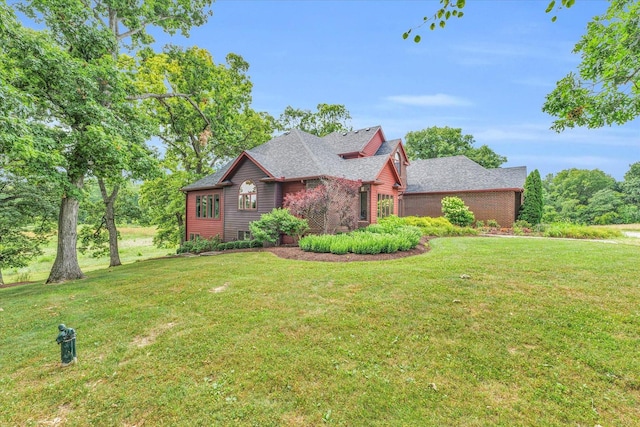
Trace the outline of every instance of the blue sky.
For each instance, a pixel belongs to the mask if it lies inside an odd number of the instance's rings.
[[[565,74],[576,69],[580,58],[571,52],[592,17],[604,13],[609,2],[594,0],[579,0],[572,9],[559,11],[556,23],[544,12],[548,0],[467,1],[464,18],[450,21],[444,30],[420,29],[422,43],[402,39],[402,32],[421,23],[423,16],[432,14],[438,7],[438,1],[268,1],[218,0],[213,6],[214,14],[205,26],[194,29],[189,39],[161,37],[157,42],[206,48],[212,53],[216,62],[222,62],[229,51],[241,55],[250,65],[249,74],[254,85],[253,108],[278,117],[286,106],[314,110],[318,103],[344,104],[351,114],[354,129],[381,125],[388,139],[403,138],[407,132],[434,126],[462,127],[463,133],[473,135],[477,146],[484,144],[508,158],[507,166],[527,166],[528,170],[538,169],[543,176],[570,168],[599,169],[621,180],[629,165],[640,160],[640,119],[625,125],[592,130],[581,128],[569,129],[558,135],[549,129],[553,118],[540,111],[545,97]]]

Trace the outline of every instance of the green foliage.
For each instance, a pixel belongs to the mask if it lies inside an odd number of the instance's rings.
[[[344,105],[321,103],[317,105],[317,112],[313,112],[309,110],[294,109],[293,107],[287,106],[279,118],[275,122],[275,128],[279,131],[286,131],[296,129],[321,137],[334,132],[346,132],[351,131],[351,127],[348,123],[352,119],[349,112]]]
[[[617,230],[609,228],[601,228],[590,226],[585,226],[568,223],[553,223],[545,225],[543,232],[543,236],[547,237],[562,238],[589,239],[605,239],[622,237],[622,233]]]
[[[444,217],[452,223],[452,224],[464,227],[470,226],[475,220],[474,215],[459,197],[444,197],[441,202],[442,204],[442,210]]]
[[[45,182],[37,184],[15,174],[10,170],[17,165],[7,164],[4,168],[0,168],[0,270],[15,267],[24,267],[35,257],[41,253],[41,246],[47,243],[56,215],[55,201],[58,196],[50,184]],[[0,284],[3,278],[0,273]]]
[[[389,227],[388,223],[392,223],[394,227],[405,226],[413,226],[418,227],[424,236],[435,236],[439,237],[452,236],[477,235],[477,230],[467,227],[454,226],[451,222],[444,217],[415,217],[417,216],[402,217],[390,216],[379,220],[378,223],[384,229]],[[377,225],[369,225],[368,229]]]
[[[539,172],[536,168],[526,177],[524,188],[524,201],[519,211],[518,219],[526,221],[531,224],[540,224],[544,210],[544,206],[542,182]]]
[[[363,229],[357,230],[351,233],[334,235],[309,235],[302,238],[299,243],[299,247],[305,251],[323,253],[346,254],[346,253],[365,254],[394,253],[398,251],[407,251],[414,248],[419,244],[422,234],[419,228],[411,226],[385,224],[387,225],[373,224]]]
[[[262,242],[268,242],[276,245],[280,245],[280,236],[283,234],[292,237],[297,240],[309,229],[307,221],[296,217],[290,213],[288,209],[278,208],[274,208],[270,213],[262,214],[259,220],[251,222],[249,226],[251,233],[255,240]]]
[[[600,216],[608,211],[619,207],[619,195],[615,192],[616,182],[614,178],[597,169],[593,170],[583,170],[574,168],[562,171],[555,175],[548,175],[543,182],[545,200],[544,205],[543,222],[553,222],[594,223],[595,216]],[[594,206],[589,206],[592,201]]]
[[[405,145],[409,159],[424,159],[446,157],[461,155],[465,156],[486,168],[496,168],[506,162],[507,158],[499,155],[485,145],[478,148],[473,147],[475,141],[472,135],[463,135],[461,128],[439,127],[433,126],[420,131],[416,131],[408,132],[405,138]]]
[[[193,239],[186,241],[181,245],[178,248],[176,253],[180,254],[185,253],[192,253],[197,254],[205,252],[216,251],[221,243],[219,235],[213,237],[208,239],[202,238],[198,236]]]
[[[568,127],[583,126],[595,128],[616,124],[622,124],[632,120],[640,115],[640,92],[638,88],[640,84],[640,45],[637,41],[640,37],[640,3],[633,0],[612,0],[605,14],[596,17],[587,25],[587,31],[574,48],[574,53],[579,54],[583,60],[578,67],[577,73],[570,73],[558,82],[556,87],[546,98],[543,111],[557,117],[551,128],[560,132]]]
[[[167,173],[155,179],[145,181],[140,190],[140,205],[148,213],[151,223],[157,226],[157,233],[152,240],[157,247],[168,248],[173,248],[182,243],[184,236],[185,195],[179,190],[191,182],[191,175],[183,171]]]
[[[143,104],[145,114],[156,123],[160,138],[166,147],[164,166],[173,171],[184,170],[198,179],[213,172],[212,166],[269,140],[272,132],[271,118],[265,114],[254,111],[251,107],[251,94],[253,86],[248,75],[249,64],[239,55],[228,53],[225,64],[216,64],[208,51],[197,47],[184,49],[168,45],[162,53],[141,52],[135,82],[136,88],[143,93],[170,93],[165,97],[153,97]]]

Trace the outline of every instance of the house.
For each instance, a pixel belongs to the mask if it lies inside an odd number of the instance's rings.
[[[219,236],[225,241],[249,238],[249,223],[283,204],[285,195],[314,187],[323,178],[344,178],[361,182],[358,204],[361,226],[377,222],[378,218],[393,214],[400,216],[416,215],[441,216],[440,200],[445,196],[454,195],[464,200],[479,220],[496,219],[501,225],[510,226],[515,220],[520,206],[526,172],[526,167],[486,169],[463,156],[409,162],[400,139],[387,140],[380,126],[348,132],[335,132],[322,138],[297,130],[290,131],[243,153],[216,172],[183,188],[186,198],[186,238]]]

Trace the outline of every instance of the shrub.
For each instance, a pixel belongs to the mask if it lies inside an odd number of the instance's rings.
[[[490,219],[486,221],[486,225],[489,227],[499,228],[500,226],[496,220],[494,219]]]
[[[196,237],[192,240],[186,241],[177,249],[177,254],[188,253],[192,253],[197,254],[212,251],[219,250],[219,246],[221,243],[220,237],[221,236],[217,235],[209,239],[205,239],[200,237]]]
[[[439,236],[437,237],[452,236],[476,235],[479,233],[475,229],[468,227],[459,227],[452,225],[450,221],[443,217],[431,218],[433,217],[424,217],[410,216],[401,218],[400,219],[404,225],[416,226],[421,230],[422,235],[429,236]]]
[[[302,250],[310,252],[344,254],[350,252],[358,254],[368,254],[393,253],[399,250],[404,251],[409,250],[415,247],[419,244],[422,233],[418,227],[408,226],[401,226],[395,229],[394,233],[385,233],[383,225],[375,224],[370,226],[373,231],[369,231],[369,227],[346,234],[334,235],[312,235],[306,236],[300,240],[299,246]]]
[[[589,226],[579,225],[568,223],[555,223],[546,225],[543,232],[543,236],[548,237],[586,239],[601,239],[622,237],[622,233],[618,230]]]
[[[451,224],[466,227],[471,225],[475,219],[474,215],[459,197],[444,197],[441,202],[444,216]]]
[[[307,221],[296,217],[289,212],[288,209],[276,208],[269,213],[262,214],[260,220],[254,221],[249,224],[250,229],[252,234],[255,239],[261,242],[269,242],[276,245],[280,244],[280,235],[284,234],[292,237],[296,240],[309,229]]]
[[[524,186],[524,201],[519,213],[518,219],[527,221],[531,224],[536,224],[540,223],[544,212],[543,189],[541,178],[538,170],[536,169],[527,176]]]

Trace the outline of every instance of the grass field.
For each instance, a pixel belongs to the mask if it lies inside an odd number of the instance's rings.
[[[0,368],[0,425],[292,425],[386,426],[391,425],[512,426],[516,425],[631,426],[640,420],[640,266],[637,245],[543,239],[445,238],[432,241],[432,250],[424,255],[385,262],[320,263],[283,260],[267,252],[222,254],[215,256],[150,260],[87,273],[87,279],[60,285],[29,284],[0,290]],[[55,339],[59,322],[76,328],[79,363],[62,369]]]
[[[122,264],[126,264],[146,259],[164,256],[170,253],[175,255],[175,250],[167,249],[158,249],[153,245],[152,240],[155,233],[155,227],[119,227],[122,238],[119,242],[119,252]],[[56,249],[57,241],[53,238],[43,249],[43,254],[37,257],[28,267],[20,268],[14,268],[3,270],[3,277],[5,284],[28,281],[46,281],[56,256]],[[87,254],[83,255],[78,252],[78,260],[83,272],[106,268],[109,264],[109,256],[94,258]]]

